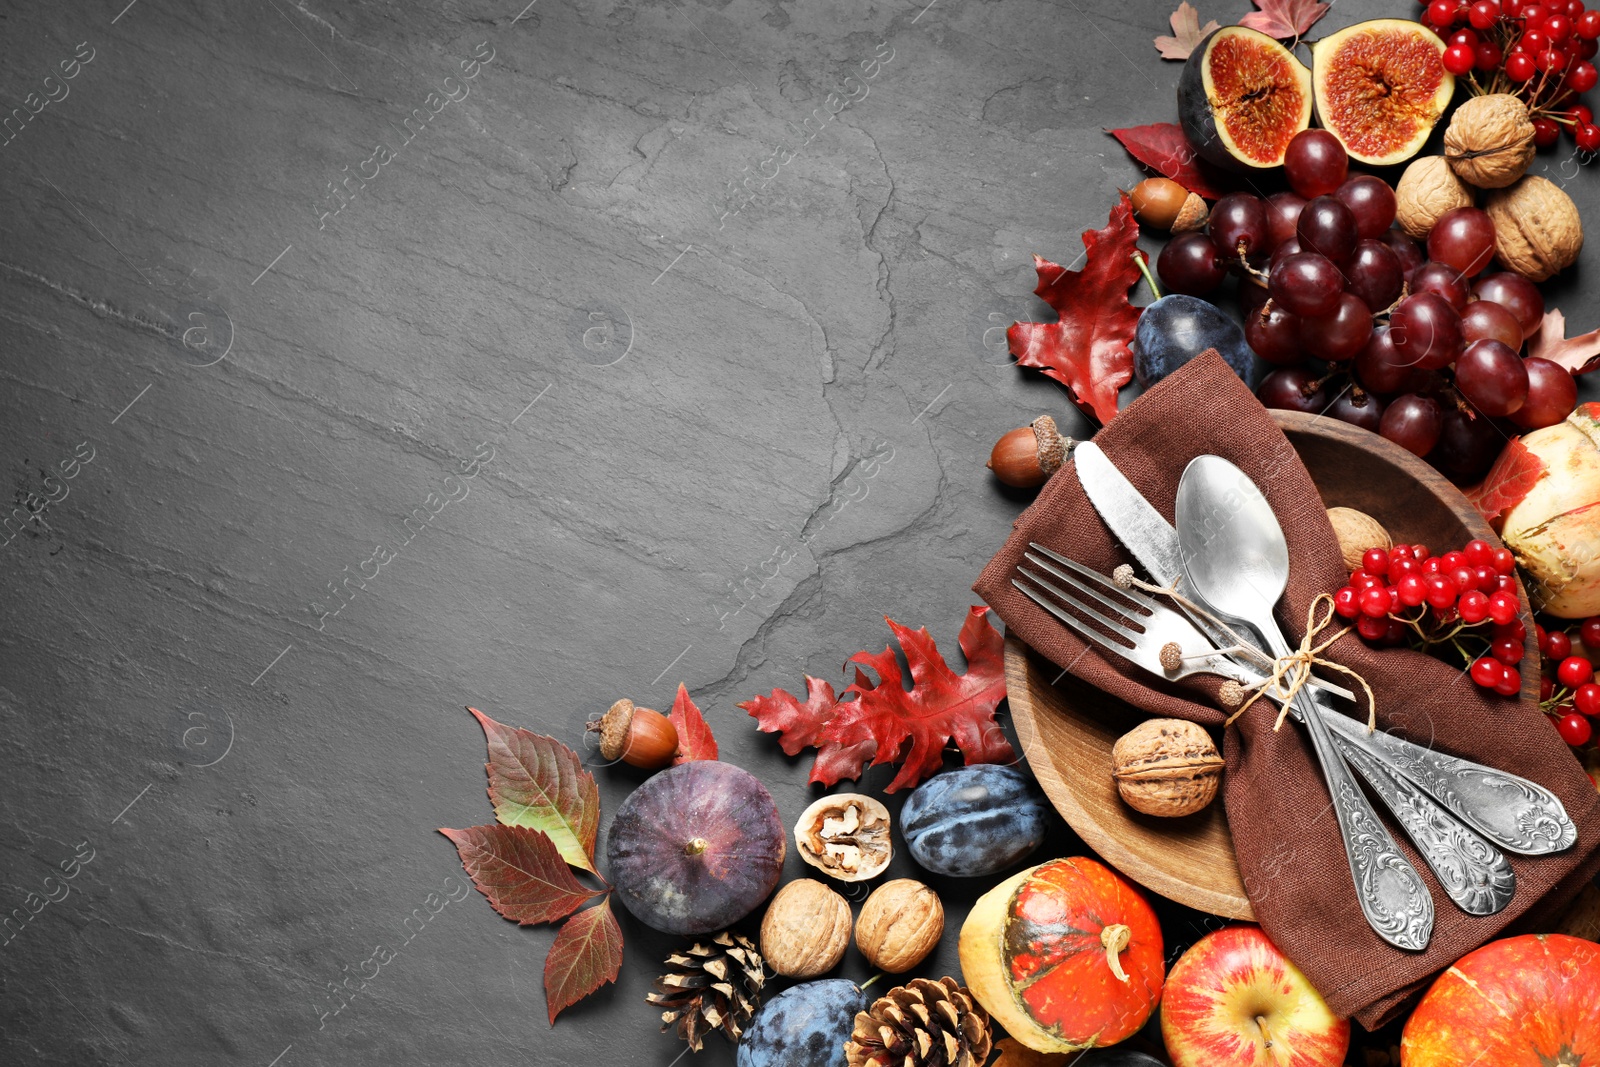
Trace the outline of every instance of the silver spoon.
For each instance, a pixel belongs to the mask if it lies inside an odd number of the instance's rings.
[[[1217,456],[1199,456],[1186,467],[1177,492],[1175,518],[1185,576],[1191,590],[1214,612],[1255,628],[1274,657],[1288,656],[1291,651],[1272,613],[1287,586],[1290,564],[1286,541],[1274,512],[1253,482],[1235,465]],[[1303,691],[1294,698],[1328,785],[1361,909],[1377,935],[1401,949],[1424,950],[1431,938],[1435,905],[1419,874],[1401,852],[1339,756],[1328,728]]]

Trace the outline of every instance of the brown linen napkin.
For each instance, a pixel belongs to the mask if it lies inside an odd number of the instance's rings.
[[[1391,829],[1436,898],[1436,923],[1429,949],[1419,953],[1396,949],[1373,934],[1358,906],[1327,789],[1301,728],[1291,721],[1273,732],[1277,706],[1261,700],[1225,732],[1225,804],[1244,882],[1263,930],[1309,977],[1335,1011],[1373,1028],[1395,1017],[1429,979],[1469,951],[1508,932],[1544,928],[1600,866],[1600,800],[1593,786],[1537,706],[1489,694],[1442,660],[1407,649],[1375,650],[1351,632],[1325,655],[1360,672],[1377,694],[1379,726],[1418,743],[1527,777],[1554,791],[1579,828],[1578,842],[1564,853],[1538,858],[1509,856],[1518,881],[1513,902],[1498,915],[1474,918],[1457,909],[1391,820]],[[1308,606],[1318,592],[1333,592],[1349,578],[1322,501],[1304,466],[1267,412],[1216,353],[1210,350],[1144,394],[1095,437],[1096,443],[1169,522],[1179,479],[1190,458],[1207,452],[1226,457],[1251,476],[1271,504],[1285,531],[1293,564],[1277,618],[1294,646],[1304,633]],[[1194,684],[1161,682],[1119,658],[1108,660],[1009,584],[1030,540],[1106,573],[1131,559],[1098,518],[1070,462],[1054,475],[974,586],[1016,636],[1080,678],[1155,715],[1186,718],[1216,729],[1226,718],[1212,699],[1217,680],[1197,676]]]

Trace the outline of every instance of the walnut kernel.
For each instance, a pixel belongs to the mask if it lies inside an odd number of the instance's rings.
[[[1535,154],[1534,129],[1526,104],[1516,96],[1505,92],[1468,98],[1456,111],[1444,137],[1444,154],[1455,174],[1473,186],[1485,189],[1501,188],[1510,185],[1525,173]]]
[[[1448,211],[1473,205],[1473,191],[1455,172],[1444,156],[1428,156],[1417,159],[1409,165],[1396,186],[1397,222],[1408,235],[1417,240],[1424,240],[1436,221]]]
[[[1541,282],[1575,262],[1582,245],[1583,235],[1578,209],[1570,197],[1557,185],[1537,175],[1526,175],[1513,185],[1490,194],[1485,209],[1495,226],[1496,254],[1503,266],[1535,282]]]
[[[892,857],[889,811],[879,800],[860,794],[842,793],[822,797],[806,809],[795,826],[796,845],[803,860],[834,878],[850,882],[869,879],[883,872]]]
[[[1113,776],[1120,794],[1129,805],[1144,814],[1172,817],[1188,815],[1205,808],[1216,797],[1224,762],[1207,732],[1195,723],[1176,719],[1154,719],[1145,721],[1117,740],[1112,750]]]
[[[795,978],[812,978],[832,970],[842,959],[851,937],[851,915],[849,905],[841,895],[815,879],[800,878],[782,887],[773,897],[761,924],[760,935],[761,952],[770,966],[779,974]]]

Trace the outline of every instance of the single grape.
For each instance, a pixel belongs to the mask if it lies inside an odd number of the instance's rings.
[[[1469,277],[1479,274],[1487,265],[1495,253],[1495,230],[1493,221],[1486,212],[1474,207],[1461,207],[1447,212],[1436,221],[1428,236],[1427,245],[1430,258],[1450,266]]]
[[[1314,198],[1305,205],[1299,217],[1296,234],[1302,249],[1319,253],[1340,266],[1349,262],[1359,238],[1355,217],[1347,206],[1336,197],[1327,195]]]
[[[1348,156],[1343,146],[1333,134],[1324,129],[1306,129],[1295,135],[1287,146],[1284,163],[1286,175],[1293,190],[1308,199],[1334,193],[1345,180],[1348,170]]]
[[[1298,315],[1307,316],[1325,315],[1333,311],[1338,305],[1343,289],[1344,280],[1337,267],[1324,256],[1306,251],[1285,257],[1271,273],[1269,287],[1274,299],[1288,310]]]
[[[1516,350],[1498,340],[1484,339],[1469,343],[1457,358],[1455,368],[1455,383],[1458,390],[1481,414],[1491,417],[1503,417],[1519,409],[1526,400],[1529,386],[1528,374]]]
[[[1488,417],[1475,413],[1470,417],[1451,404],[1442,413],[1438,440],[1433,451],[1426,458],[1434,467],[1459,484],[1472,484],[1481,479],[1506,443],[1507,437]]]
[[[1389,307],[1399,296],[1405,280],[1399,260],[1390,246],[1381,240],[1363,239],[1358,244],[1347,270],[1346,289],[1361,298],[1366,305],[1375,312],[1381,312]]]
[[[1372,317],[1367,305],[1355,294],[1346,292],[1340,295],[1335,309],[1326,315],[1303,317],[1299,325],[1299,338],[1306,351],[1318,358],[1333,362],[1340,362],[1352,359],[1364,348],[1372,332]]]
[[[1207,235],[1196,232],[1178,234],[1168,242],[1157,258],[1157,271],[1166,289],[1170,291],[1198,297],[1206,297],[1216,290],[1227,275],[1227,264],[1220,260],[1214,243]]]
[[[1577,386],[1573,375],[1558,363],[1539,357],[1531,357],[1523,361],[1529,382],[1527,396],[1523,405],[1510,415],[1511,421],[1523,430],[1532,430],[1560,423],[1574,409],[1577,399]]]
[[[1382,401],[1371,393],[1352,387],[1343,393],[1328,408],[1327,413],[1334,418],[1376,433],[1380,428],[1384,405]]]
[[[1492,301],[1473,300],[1461,314],[1461,324],[1463,339],[1468,343],[1484,339],[1495,339],[1517,351],[1523,343],[1523,331],[1519,320],[1509,309]]]
[[[1397,228],[1392,228],[1380,237],[1395,253],[1400,263],[1403,274],[1408,280],[1414,271],[1425,262],[1425,255],[1419,244],[1403,231]]]
[[[1259,197],[1245,193],[1233,193],[1219,199],[1211,210],[1208,223],[1208,231],[1221,259],[1231,264],[1239,258],[1241,249],[1246,258],[1264,258],[1268,248],[1269,233],[1264,201]]]
[[[1444,263],[1428,262],[1419,267],[1410,277],[1411,293],[1431,292],[1442,296],[1458,314],[1466,308],[1470,293],[1468,281],[1458,270]]]
[[[1275,249],[1271,256],[1267,270],[1269,274],[1277,269],[1280,263],[1290,256],[1304,252],[1296,236],[1290,236]]]
[[[1317,376],[1305,368],[1291,367],[1276,370],[1265,376],[1257,390],[1257,397],[1265,407],[1313,413],[1321,412],[1327,405],[1327,398],[1324,390],[1317,386]]]
[[[1282,366],[1292,366],[1300,363],[1306,358],[1299,339],[1299,318],[1275,302],[1246,314],[1244,321],[1244,336],[1249,347],[1266,362]]]
[[[1434,448],[1439,437],[1441,426],[1441,411],[1436,401],[1429,397],[1412,394],[1406,394],[1391,401],[1383,412],[1379,431],[1382,436],[1419,456],[1424,456]]]
[[[1391,316],[1390,324],[1392,345],[1403,363],[1425,369],[1439,369],[1452,362],[1461,346],[1460,317],[1444,298],[1433,292],[1425,292],[1406,297]]]
[[[1495,302],[1507,308],[1517,317],[1522,326],[1524,336],[1530,335],[1540,327],[1543,319],[1545,304],[1543,296],[1534,283],[1512,272],[1498,272],[1480,277],[1473,285],[1473,292],[1479,299]]]
[[[1390,326],[1384,325],[1374,329],[1363,350],[1355,357],[1354,368],[1356,378],[1368,391],[1389,395],[1407,392],[1420,392],[1428,385],[1429,373],[1404,363],[1393,347]]]
[[[1307,202],[1306,198],[1292,191],[1282,191],[1267,197],[1266,210],[1269,232],[1268,246],[1273,252],[1286,241],[1294,237],[1301,212]]]
[[[1384,180],[1372,175],[1360,175],[1350,178],[1340,186],[1335,195],[1349,208],[1355,219],[1360,238],[1379,238],[1388,230],[1395,220],[1397,202],[1394,190]]]

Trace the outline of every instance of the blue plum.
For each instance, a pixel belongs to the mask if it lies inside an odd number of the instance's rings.
[[[1215,348],[1234,371],[1253,389],[1259,377],[1253,352],[1246,343],[1242,329],[1218,307],[1204,300],[1184,294],[1169,294],[1147,306],[1140,315],[1134,342],[1134,373],[1139,383],[1147,389],[1208,348]]]
[[[845,1046],[851,1034],[856,1014],[867,1009],[872,999],[851,980],[829,979],[797,984],[762,1005],[741,1039],[736,1052],[736,1067],[846,1067]]]
[[[911,793],[901,812],[900,825],[912,857],[927,870],[944,875],[971,877],[992,875],[1024,859],[1042,844],[1050,808],[1030,775],[1016,766],[972,765],[949,770],[930,779]]]

